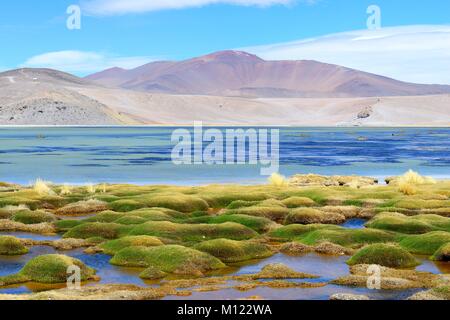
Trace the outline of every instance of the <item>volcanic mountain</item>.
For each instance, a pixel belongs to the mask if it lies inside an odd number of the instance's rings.
[[[165,61],[153,62],[131,70],[113,68],[88,76],[87,79],[103,85],[148,92],[173,94],[258,97],[302,97],[306,98],[331,97],[362,97],[432,95],[450,93],[450,86],[440,85],[428,85],[408,83],[340,66],[308,60],[290,61],[267,61],[248,53],[240,51],[222,51],[183,61]]]

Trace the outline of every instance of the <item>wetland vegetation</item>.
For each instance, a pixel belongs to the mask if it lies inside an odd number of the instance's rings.
[[[1,183],[0,191],[0,261],[16,256],[20,257],[20,268],[0,269],[0,299],[58,299],[66,297],[77,299],[117,298],[117,291],[129,299],[152,299],[185,296],[198,297],[203,292],[217,292],[227,298],[227,292],[261,293],[263,299],[267,290],[286,290],[294,300],[300,292],[323,292],[322,299],[347,291],[355,287],[365,287],[368,265],[380,265],[385,275],[381,290],[396,290],[398,298],[448,297],[449,276],[450,214],[450,181],[435,181],[409,171],[405,176],[388,178],[388,185],[378,185],[374,179],[359,177],[344,177],[296,176],[290,180],[274,176],[267,185],[152,186],[116,185],[64,186],[38,181],[32,187]],[[315,269],[313,265],[303,265],[300,259],[330,259],[336,261],[340,273],[333,276],[307,271]],[[60,287],[67,281],[66,268],[76,264],[81,270],[83,286],[77,294]],[[137,280],[121,282],[120,277],[106,283],[101,268],[116,268]],[[417,271],[424,262],[439,264],[439,271]],[[14,289],[24,284],[29,288],[44,284],[49,286],[15,294]],[[346,223],[355,219],[362,220],[364,224],[348,227]],[[45,246],[47,254],[34,254],[35,250]],[[279,262],[297,261],[291,265]]]

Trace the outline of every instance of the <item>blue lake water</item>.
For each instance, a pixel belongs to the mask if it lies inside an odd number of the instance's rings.
[[[189,165],[175,166],[171,160],[171,152],[175,144],[170,141],[174,128],[162,127],[139,127],[85,128],[59,127],[38,128],[0,128],[0,180],[25,184],[39,178],[59,183],[100,183],[175,184],[192,185],[223,182],[254,183],[263,182],[268,178],[260,175],[260,165]],[[450,176],[450,128],[280,128],[280,172],[287,176],[298,173],[339,174],[350,174],[365,175],[383,178],[387,176],[401,174],[410,169],[438,178],[446,178]]]

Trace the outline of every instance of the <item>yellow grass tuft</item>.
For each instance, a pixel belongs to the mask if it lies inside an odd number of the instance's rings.
[[[410,183],[404,182],[400,182],[398,185],[398,191],[404,194],[409,196],[414,195],[417,193],[417,189],[416,186]]]
[[[45,181],[39,178],[34,182],[33,186],[33,190],[42,196],[45,195],[54,195],[54,193],[52,189],[50,188],[51,182]]]
[[[422,176],[418,173],[412,170],[407,171],[403,176],[399,177],[398,182],[399,184],[404,183],[413,185],[418,186],[416,185],[431,184],[436,184],[436,180],[430,177]]]
[[[95,185],[91,184],[87,184],[86,187],[87,192],[91,194],[95,194],[97,191],[97,187]]]
[[[273,173],[269,179],[268,180],[270,185],[277,187],[285,187],[289,185],[289,183],[287,179],[283,176],[277,173]]]
[[[63,185],[61,188],[60,195],[70,195],[72,192],[72,187],[68,185]]]

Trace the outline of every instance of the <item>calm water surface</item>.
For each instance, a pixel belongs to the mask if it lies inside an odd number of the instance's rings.
[[[191,166],[175,166],[171,161],[171,154],[174,144],[170,141],[174,128],[136,127],[106,128],[91,128],[0,128],[0,180],[19,183],[28,183],[33,180],[40,178],[59,183],[116,182],[147,184],[200,184],[224,182],[256,183],[265,181],[266,177],[260,176],[260,167],[255,165],[244,165],[212,166],[203,165]],[[387,176],[401,174],[410,169],[439,178],[450,176],[450,128],[383,128],[379,129],[357,128],[280,128],[280,158],[281,172],[286,175],[298,173],[338,174],[353,174],[374,176],[382,178]]]

